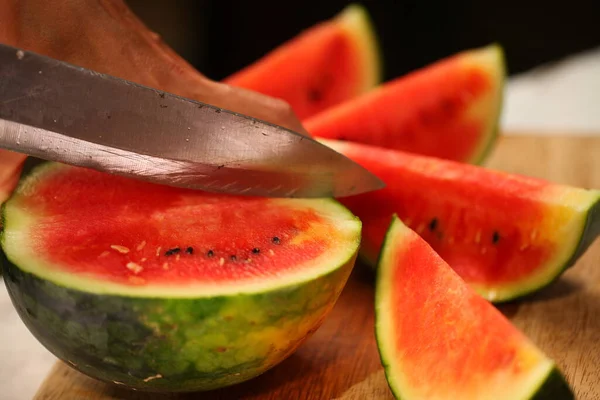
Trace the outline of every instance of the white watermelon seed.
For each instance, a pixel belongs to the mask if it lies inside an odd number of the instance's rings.
[[[110,245],[111,249],[118,251],[120,253],[125,254],[129,253],[130,250],[127,247],[118,245]]]
[[[137,274],[143,270],[143,267],[135,263],[132,262],[128,262],[126,266],[127,268],[136,274]]]

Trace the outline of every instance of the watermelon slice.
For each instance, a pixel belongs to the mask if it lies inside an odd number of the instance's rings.
[[[387,82],[376,89],[324,111],[304,121],[304,126],[314,136],[328,139],[345,140],[469,163],[481,163],[495,143],[502,106],[505,71],[503,52],[500,46],[495,44],[481,48],[464,51],[406,75]]]
[[[270,96],[283,99],[290,104],[299,118],[303,119],[368,91],[381,81],[380,53],[376,36],[366,9],[358,4],[351,4],[335,17],[305,30],[295,37],[281,45],[247,67],[230,76],[223,81],[229,84],[253,90]]]
[[[10,195],[18,180],[21,167],[27,157],[23,154],[0,149],[0,204],[2,204]],[[0,227],[2,224],[0,220]]]
[[[345,208],[332,199],[275,199],[218,195],[157,185],[55,163],[45,163],[26,174],[10,199],[4,204],[2,216],[5,222],[0,241],[6,257],[4,268],[5,281],[14,306],[29,329],[51,352],[83,373],[101,380],[144,390],[179,391],[205,390],[231,385],[257,376],[285,359],[316,330],[333,307],[353,267],[360,240],[361,222]]]
[[[572,391],[557,367],[540,349],[518,330],[495,308],[470,288],[433,250],[427,243],[395,216],[386,236],[379,263],[376,285],[376,334],[379,352],[390,388],[398,399],[436,399],[486,400],[509,399],[513,400],[538,399],[560,400],[574,398]]]
[[[456,272],[485,298],[495,302],[510,300],[540,289],[559,277],[562,272],[579,258],[600,233],[600,191],[564,186],[538,179],[486,169],[482,167],[371,146],[346,142],[322,140],[322,142],[360,164],[385,182],[386,187],[381,190],[341,199],[341,201],[363,221],[363,237],[361,255],[370,265],[374,266],[388,227],[390,215],[396,214],[409,226],[425,239]]]

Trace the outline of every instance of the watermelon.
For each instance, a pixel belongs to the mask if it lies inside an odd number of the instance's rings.
[[[223,195],[163,186],[56,163],[44,163],[24,175],[13,195],[3,206],[0,242],[6,258],[3,265],[6,285],[15,308],[28,328],[47,349],[77,370],[97,379],[147,391],[200,391],[231,385],[257,376],[285,359],[319,327],[334,305],[351,272],[360,241],[361,222],[334,199],[277,199]]]
[[[424,155],[470,163],[481,163],[492,148],[495,142],[502,108],[505,67],[502,47],[496,44],[485,47],[463,51],[385,83],[367,93],[330,108],[302,122],[312,136],[328,139],[345,140]]]
[[[2,19],[0,26],[0,42],[44,55],[99,72],[111,75],[153,88],[248,115],[298,131],[304,130],[291,108],[285,101],[209,79],[180,56],[139,18],[132,11],[123,0],[98,0],[82,1],[60,0],[51,1],[41,0],[9,0],[0,2],[0,15]]]
[[[26,158],[26,155],[5,150],[0,150],[0,204],[2,204],[10,195],[18,180],[21,168]],[[1,220],[0,225],[1,227]]]
[[[374,266],[388,227],[390,215],[397,214],[405,224],[420,234],[460,276],[488,300],[496,302],[508,301],[539,290],[558,278],[566,268],[573,265],[600,233],[600,191],[560,185],[540,179],[487,169],[483,167],[356,143],[322,140],[327,145],[358,163],[383,180],[386,185],[385,189],[340,199],[363,223],[361,257]]]
[[[195,69],[167,45],[138,18],[122,0],[82,1],[11,0],[0,2],[0,16],[7,16],[0,24],[0,43],[21,48],[99,72],[115,76],[184,97],[200,101],[284,126],[293,130],[307,134],[290,105],[282,100],[269,97],[262,94],[211,80]],[[0,150],[0,204],[14,188],[16,172],[26,156]],[[362,27],[362,14],[349,11],[346,21],[357,20],[358,27]]]
[[[396,398],[405,400],[418,399],[459,399],[463,400],[508,399],[514,400],[537,399],[574,399],[572,390],[554,362],[550,359],[491,304],[480,296],[415,232],[394,217],[387,233],[380,258],[376,283],[376,334],[378,349],[389,385]]]
[[[290,104],[298,117],[304,119],[312,116],[324,110],[367,92],[380,82],[382,71],[378,41],[367,11],[364,7],[357,4],[351,4],[330,20],[323,21],[303,31],[243,69],[224,79],[225,83],[259,92],[285,101]]]

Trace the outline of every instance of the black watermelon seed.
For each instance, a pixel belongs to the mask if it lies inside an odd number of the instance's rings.
[[[438,222],[437,218],[433,218],[429,224],[429,229],[432,231],[434,231],[436,228],[438,224]]]
[[[499,242],[500,238],[500,236],[498,232],[496,231],[495,230],[492,236],[492,243],[495,244]]]
[[[231,261],[237,261],[237,257],[235,255],[231,255],[230,257]]]
[[[273,237],[272,241],[274,244],[278,244],[280,243],[280,239],[277,237]]]
[[[167,251],[165,253],[166,256],[171,256],[171,255],[179,253],[181,250],[181,249],[177,247],[178,248],[174,248],[170,249]]]
[[[322,93],[320,90],[316,89],[313,89],[308,91],[308,98],[310,102],[317,102],[321,100],[322,98]]]
[[[186,253],[191,254],[193,254],[194,250],[192,247],[188,247],[186,250]]]
[[[213,257],[214,255],[214,254],[213,250],[209,250],[207,253],[208,258],[209,257]]]
[[[253,248],[252,253],[256,254],[260,253],[260,249],[258,248]]]

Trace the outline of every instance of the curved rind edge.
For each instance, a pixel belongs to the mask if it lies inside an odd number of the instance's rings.
[[[353,269],[354,259],[348,260],[344,266],[308,282],[263,293],[234,295],[210,298],[176,299],[137,298],[99,295],[62,287],[24,271],[2,257],[0,261],[4,264],[5,282],[10,298],[22,321],[37,340],[49,351],[75,370],[104,382],[152,392],[183,392],[211,390],[243,382],[262,374],[284,360],[317,331],[335,305]],[[222,343],[231,347],[219,352],[218,347]],[[206,347],[211,341],[215,341],[215,350]],[[228,338],[219,343],[219,335],[223,335]],[[242,336],[236,322],[244,327]],[[176,367],[184,361],[185,368]],[[160,379],[147,379],[160,375]],[[258,322],[251,320],[256,315]]]
[[[600,235],[600,191],[599,197],[591,206],[588,210],[584,225],[581,231],[580,238],[567,262],[561,267],[556,269],[556,272],[547,279],[542,281],[526,290],[516,291],[509,295],[491,300],[494,304],[500,304],[512,302],[518,300],[523,300],[535,295],[540,291],[558,281],[567,270],[575,265],[580,258],[594,242],[596,238]]]
[[[353,249],[344,258],[340,257],[340,262],[334,266],[330,266],[320,271],[315,271],[307,276],[279,284],[274,284],[270,286],[252,290],[210,294],[207,298],[220,295],[227,296],[256,294],[271,290],[281,290],[298,285],[305,284],[328,274],[342,268],[349,259],[357,260],[362,236],[362,221],[338,200],[334,198],[319,199],[335,205],[357,224],[357,234],[356,238],[353,242]],[[50,170],[57,166],[64,165],[56,162],[44,162],[33,167],[25,174],[20,179],[12,195],[0,208],[1,213],[0,218],[4,222],[6,219],[6,207],[29,183],[28,178],[37,179],[37,175],[44,173],[46,169]],[[6,224],[4,224],[0,228],[0,255],[4,257],[9,262],[17,266],[19,263],[11,259],[4,251],[4,228]],[[126,296],[142,298],[146,298],[147,294],[131,294],[120,292],[103,292],[98,294],[117,296]],[[52,281],[56,285],[83,292],[85,291],[69,283]],[[182,296],[181,299],[190,298],[203,298],[197,297]],[[50,280],[33,273],[41,279],[49,281]],[[86,293],[95,293],[91,290]],[[29,271],[22,271],[28,274]]]
[[[124,295],[100,294],[64,286],[22,270],[18,265],[7,258],[4,252],[0,252],[0,264],[5,273],[5,284],[12,302],[24,324],[44,347],[71,367],[87,375],[108,383],[122,385],[148,391],[161,392],[210,390],[242,382],[262,374],[284,360],[290,355],[319,328],[337,301],[354,267],[358,252],[359,236],[352,254],[341,264],[309,279],[276,286],[260,292],[226,294],[209,297],[176,298],[158,297],[132,297]],[[296,323],[291,326],[281,328],[280,322],[250,324],[246,337],[254,333],[258,345],[279,345],[275,355],[263,362],[254,360],[254,366],[242,362],[234,365],[231,370],[223,369],[212,375],[210,383],[202,373],[191,376],[189,381],[179,380],[151,379],[156,371],[142,368],[137,376],[132,376],[127,368],[122,368],[118,376],[108,371],[121,361],[125,363],[134,359],[155,360],[161,356],[166,357],[168,365],[179,362],[177,352],[161,353],[160,347],[148,349],[146,358],[129,356],[116,361],[109,356],[90,360],[89,347],[76,349],[75,342],[83,340],[80,331],[89,327],[89,335],[109,335],[107,326],[90,327],[100,318],[107,321],[122,318],[123,314],[140,318],[135,320],[150,340],[160,335],[160,330],[156,333],[154,325],[143,324],[150,313],[161,322],[168,322],[167,331],[186,328],[186,318],[199,308],[210,308],[219,303],[224,303],[235,311],[240,307],[247,307],[259,314],[264,310],[270,309],[269,316],[273,314],[273,307],[253,305],[258,302],[279,305],[274,309],[282,311],[283,321],[296,318]],[[31,169],[27,175],[38,174],[57,163],[46,162]],[[208,333],[222,332],[224,327],[232,322],[225,317],[216,319],[217,325],[224,324],[220,329],[212,330]],[[187,308],[187,312],[163,313],[163,307]],[[27,184],[23,176],[19,182],[15,194]],[[4,209],[8,201],[2,204],[0,218],[5,218]],[[4,230],[0,228],[0,245],[4,242]],[[183,319],[183,323],[175,324],[168,318]],[[340,206],[347,210],[337,199],[328,199]],[[280,328],[288,334],[272,334]],[[78,321],[82,321],[83,328],[74,328]],[[216,359],[227,363],[227,355]],[[126,318],[123,322],[128,324],[134,321]],[[360,224],[359,218],[347,211]],[[250,313],[242,311],[238,314],[245,316]],[[109,308],[100,311],[103,304]],[[299,298],[289,298],[300,293]],[[130,348],[128,343],[121,348]],[[290,341],[281,343],[282,338]]]
[[[390,223],[387,230],[382,248],[378,257],[378,263],[376,271],[375,308],[375,337],[381,364],[384,370],[386,380],[391,391],[395,398],[399,400],[403,400],[404,398],[396,386],[393,378],[390,374],[389,369],[390,364],[387,359],[383,337],[384,333],[380,329],[381,322],[380,303],[383,302],[382,298],[383,294],[380,288],[382,284],[383,274],[383,269],[378,265],[382,260],[382,256],[391,240],[391,234],[397,224],[401,224],[405,226],[398,216],[394,214],[391,219]],[[552,360],[553,366],[545,377],[540,381],[540,385],[532,388],[533,391],[528,400],[570,400],[575,398],[572,389],[563,374]]]
[[[367,68],[366,78],[361,89],[361,93],[365,93],[376,87],[382,83],[384,74],[384,63],[383,52],[375,26],[367,9],[364,5],[357,3],[351,3],[336,16],[337,20],[350,28],[349,31],[355,38],[359,45],[360,53],[363,57],[362,61]]]
[[[513,292],[509,295],[493,298],[487,295],[486,291],[479,288],[475,288],[479,294],[494,304],[499,304],[508,303],[519,300],[523,300],[530,297],[559,280],[560,278],[567,270],[575,265],[579,259],[595,241],[600,234],[600,191],[599,196],[596,202],[589,208],[584,226],[581,232],[580,238],[567,262],[546,280],[542,281],[525,290],[518,290]],[[375,260],[359,251],[358,260],[373,270],[379,270],[378,264],[380,260],[384,245],[383,243]],[[492,290],[497,292],[497,289]]]
[[[387,383],[392,393],[396,399],[402,399],[389,372],[389,364],[385,350],[385,345],[383,342],[383,334],[381,330],[381,318],[380,305],[382,301],[383,291],[381,288],[384,271],[379,265],[382,259],[382,256],[386,248],[390,244],[391,238],[391,234],[396,224],[402,223],[396,213],[390,218],[390,222],[382,245],[377,258],[377,263],[375,266],[375,299],[374,304],[375,326],[375,338],[381,364],[383,368]]]
[[[549,373],[542,383],[532,395],[529,400],[568,400],[575,399],[572,389],[559,369],[555,366]]]
[[[505,93],[505,89],[507,77],[507,69],[505,53],[502,45],[498,42],[494,42],[480,50],[496,52],[497,61],[496,66],[499,72],[500,80],[498,83],[499,88],[497,109],[493,119],[492,126],[487,128],[491,130],[487,136],[485,146],[480,150],[478,154],[474,155],[468,162],[477,165],[483,165],[495,147],[500,136],[502,111],[504,110]]]

